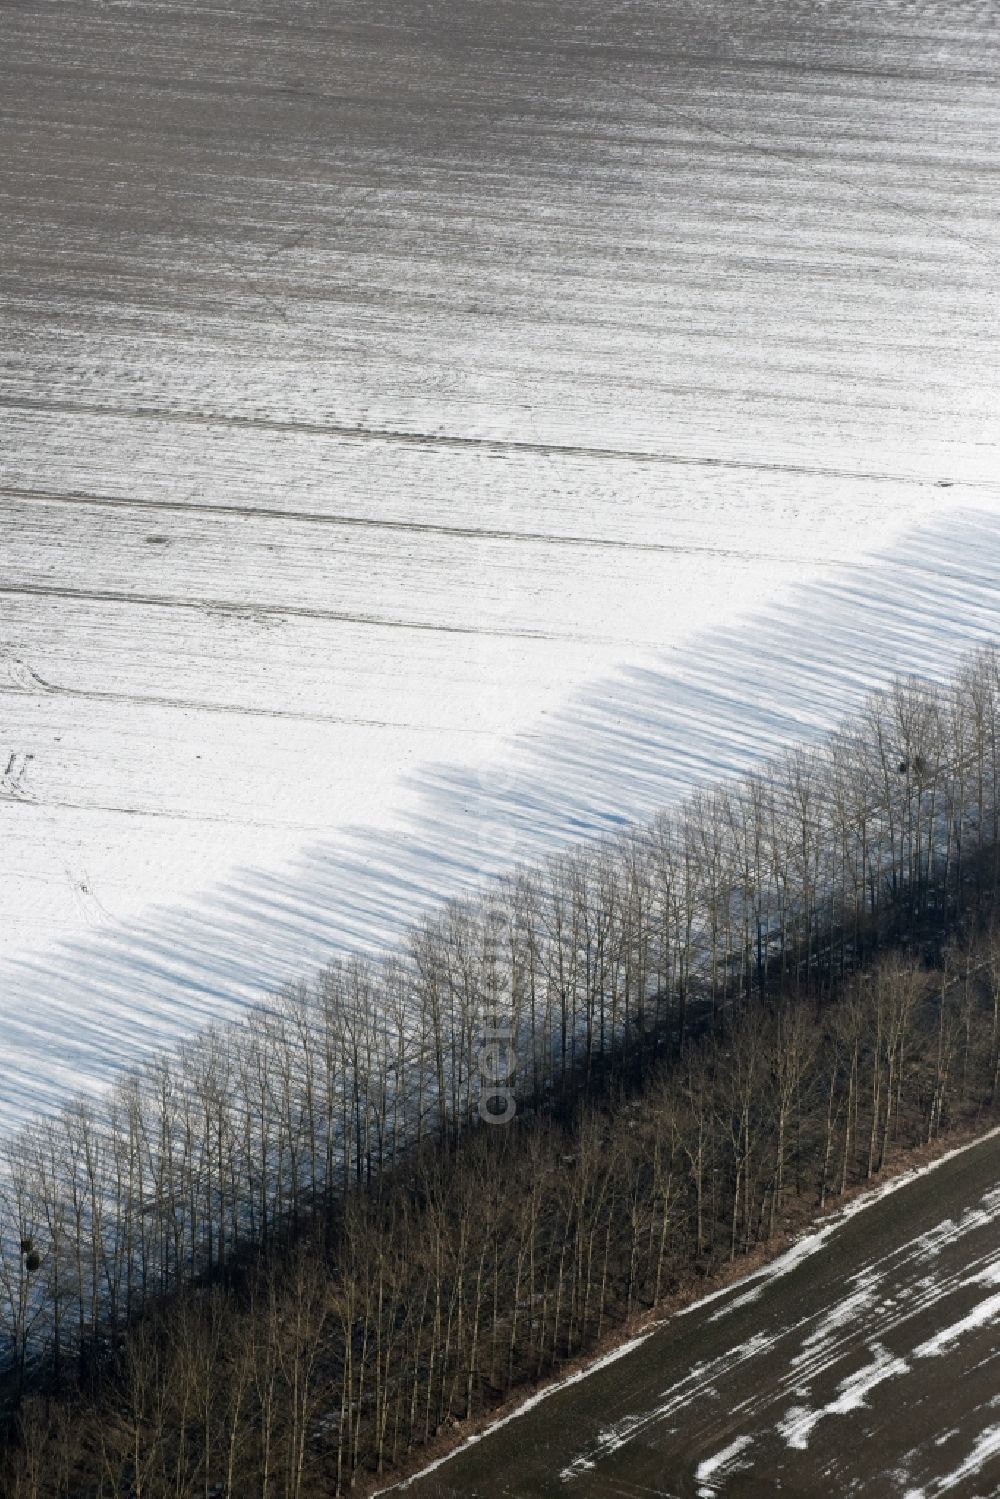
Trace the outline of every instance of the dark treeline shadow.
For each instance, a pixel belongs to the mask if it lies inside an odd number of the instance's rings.
[[[959,1125],[984,1127],[999,1103],[1000,937],[995,927],[944,953],[938,969],[897,954],[851,976],[818,1010],[813,994],[785,994],[781,1004],[756,1000],[646,1074],[641,1088],[604,1088],[560,1111],[533,1110],[511,1128],[472,1130],[457,1149],[436,1139],[348,1196],[335,1216],[312,1200],[302,1206],[297,1231],[274,1237],[270,1253],[189,1285],[88,1350],[88,1358],[21,1401],[9,1419],[0,1466],[3,1499],[85,1499],[204,1494],[314,1499],[370,1489],[454,1437],[457,1424],[482,1416],[691,1289],[709,1284],[716,1268],[750,1255],[853,1185],[876,1177],[893,1155]],[[31,1238],[21,1245],[25,1262],[39,1258]],[[437,1493],[452,1495],[446,1472]]]

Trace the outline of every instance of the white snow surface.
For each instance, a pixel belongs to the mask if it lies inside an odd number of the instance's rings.
[[[1000,1293],[982,1301],[965,1316],[947,1327],[940,1330],[927,1340],[914,1349],[914,1356],[919,1358],[934,1357],[948,1351],[968,1332],[990,1324],[1000,1319]],[[991,1274],[1000,1267],[990,1267]]]
[[[699,1499],[710,1499],[718,1492],[717,1479],[724,1473],[733,1471],[738,1465],[739,1456],[752,1444],[752,1437],[741,1436],[736,1438],[724,1448],[698,1465],[695,1476],[698,1487]]]
[[[756,8],[736,35],[727,2],[507,7],[498,31],[487,7],[336,7],[323,19],[290,1],[255,42],[254,14],[178,5],[54,8],[31,0],[5,15],[0,92],[10,104],[1,159],[5,313],[0,368],[0,1133],[79,1088],[102,1086],[127,1062],[314,970],[335,953],[391,943],[415,914],[513,864],[670,804],[694,783],[744,768],[789,741],[817,735],[894,670],[944,674],[963,650],[998,633],[996,256],[1000,241],[990,169],[1000,98],[984,81],[977,19],[918,26],[904,0]]]

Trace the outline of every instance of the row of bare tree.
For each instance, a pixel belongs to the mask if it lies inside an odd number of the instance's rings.
[[[984,908],[996,887],[1000,846],[1000,658],[983,650],[941,686],[902,681],[877,694],[821,748],[788,752],[744,780],[695,794],[681,809],[609,842],[577,848],[509,878],[417,927],[405,950],[378,963],[344,961],[233,1027],[212,1030],[128,1076],[107,1099],[78,1102],[7,1143],[0,1175],[0,1365],[12,1400],[34,1384],[86,1378],[129,1327],[185,1288],[226,1277],[251,1251],[264,1253],[318,1215],[332,1226],[350,1198],[381,1202],[386,1175],[431,1143],[454,1162],[482,1149],[479,1104],[496,1088],[512,1089],[523,1117],[641,1079],[704,1033],[793,992],[826,992],[883,945],[942,932],[962,910]],[[746,1154],[733,1243],[748,1239],[753,1182]]]
[[[333,1229],[318,1206],[299,1238],[226,1281],[187,1287],[109,1346],[101,1377],[59,1397],[26,1399],[0,1478],[2,1499],[311,1499],[350,1492],[361,1478],[390,1471],[448,1427],[502,1402],[516,1386],[543,1377],[712,1267],[751,1250],[803,1209],[879,1171],[892,1145],[923,1143],[957,1120],[978,1121],[999,1101],[1000,930],[994,928],[932,970],[898,954],[845,981],[837,995],[819,1004],[813,995],[753,1001],[724,1028],[688,1042],[680,1059],[663,1060],[636,1086],[578,1100],[561,1118],[537,1112],[510,1130],[474,1130],[458,1153],[438,1139],[383,1176],[379,1193],[352,1192]]]

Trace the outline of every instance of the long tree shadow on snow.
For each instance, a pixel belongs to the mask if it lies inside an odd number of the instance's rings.
[[[552,711],[542,732],[513,737],[492,774],[452,765],[426,765],[409,779],[421,809],[393,834],[359,827],[304,849],[296,863],[281,869],[245,869],[183,908],[156,909],[142,922],[115,926],[4,966],[0,1052],[25,1060],[0,1080],[0,1132],[82,1087],[100,1084],[155,1045],[189,1034],[213,1017],[230,1016],[292,978],[307,976],[338,952],[383,946],[423,911],[522,860],[613,829],[677,801],[691,786],[745,769],[789,742],[817,737],[857,702],[867,688],[901,671],[940,676],[971,646],[997,635],[1000,578],[1000,526],[984,513],[951,514],[946,521],[919,530],[881,555],[794,590],[790,598],[735,625],[709,631],[656,664],[624,667]]]

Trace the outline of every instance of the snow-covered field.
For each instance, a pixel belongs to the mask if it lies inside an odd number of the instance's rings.
[[[971,642],[996,634],[1000,576],[995,147],[1000,118],[996,24],[987,5],[868,0],[732,6],[728,0],[556,0],[207,4],[26,0],[0,12],[0,777],[0,1131],[162,1041],[235,1009],[346,946],[382,944],[422,907],[524,857],[670,801],[695,778],[717,775],[832,722],[864,686],[900,668],[941,671]]]

